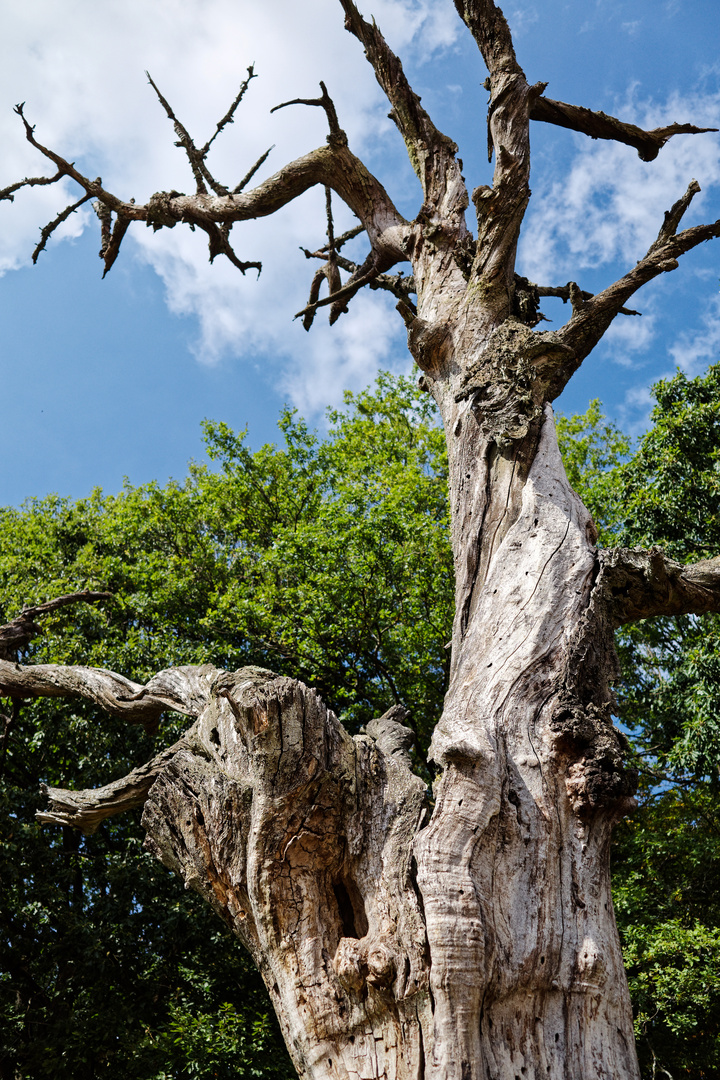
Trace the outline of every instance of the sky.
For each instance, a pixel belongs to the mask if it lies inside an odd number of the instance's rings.
[[[309,192],[273,217],[234,228],[239,257],[263,262],[263,273],[241,275],[224,259],[209,266],[204,238],[180,227],[155,233],[132,225],[113,271],[102,281],[97,220],[85,207],[71,217],[32,266],[30,258],[41,228],[80,193],[68,183],[19,191],[13,202],[0,203],[0,380],[2,417],[0,506],[51,493],[78,499],[97,486],[115,493],[127,476],[132,484],[184,478],[188,459],[203,460],[201,420],[208,417],[247,430],[251,447],[275,440],[278,411],[288,403],[322,429],[326,409],[372,381],[379,368],[410,373],[404,328],[390,297],[364,290],[333,328],[319,313],[309,335],[293,317],[305,304],[313,268],[299,249],[324,243],[324,194]],[[148,70],[192,134],[202,142],[212,133],[252,62],[257,73],[235,119],[214,146],[208,163],[221,181],[233,185],[265,150],[274,146],[258,180],[325,141],[323,110],[295,107],[271,114],[271,107],[290,98],[316,96],[321,78],[327,85],[352,148],[385,185],[401,212],[412,219],[420,208],[419,188],[362,49],[344,29],[339,0],[62,0],[27,0],[4,10],[0,73],[0,186],[50,171],[27,143],[12,105],[22,101],[39,138],[120,197],[144,201],[156,190],[192,191],[192,176],[144,73]],[[504,7],[527,78],[548,83],[547,96],[608,112],[649,128],[674,121],[720,127],[720,7],[715,0],[510,0]],[[718,135],[676,136],[653,163],[642,163],[633,149],[534,123],[531,130],[533,196],[519,247],[518,271],[545,285],[574,281],[595,292],[626,272],[647,251],[669,207],[696,177],[702,188],[683,224],[720,219],[720,139]],[[720,241],[683,256],[679,269],[646,287],[631,303],[643,316],[618,319],[557,404],[565,412],[583,411],[596,396],[609,416],[635,436],[648,424],[651,383],[680,369],[694,376],[717,358],[720,339]],[[491,180],[485,148],[486,74],[480,55],[449,0],[360,0],[361,11],[376,18],[437,126],[458,142],[469,187]],[[543,306],[557,328],[570,314],[558,300]],[[352,225],[350,213],[336,206],[337,229]]]

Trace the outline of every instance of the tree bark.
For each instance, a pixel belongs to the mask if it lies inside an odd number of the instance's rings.
[[[144,688],[117,674],[86,668],[21,668],[10,656],[42,607],[8,625],[0,672],[0,691],[14,698],[82,694],[107,709],[152,729],[166,707],[196,720],[184,738],[140,770],[93,793],[50,789],[41,821],[91,830],[108,814],[143,803],[148,848],[204,897],[246,945],[263,975],[298,1073],[313,1080],[631,1080],[638,1077],[630,1004],[610,895],[609,847],[612,825],[632,806],[635,775],[624,766],[625,739],[613,726],[614,626],[631,618],[720,609],[720,561],[682,568],[656,552],[596,551],[594,522],[568,483],[559,454],[551,404],[618,314],[641,285],[677,267],[679,256],[720,233],[720,221],[677,231],[698,184],[673,204],[645,258],[595,297],[575,284],[536,286],[515,276],[515,250],[530,191],[530,120],[535,119],[628,144],[651,161],[671,136],[704,130],[683,123],[647,132],[600,113],[543,98],[544,84],[529,85],[515,55],[508,24],[492,0],[454,0],[489,69],[488,145],[495,162],[493,181],[472,191],[478,233],[473,237],[464,218],[470,202],[455,143],[435,127],[376,25],[365,21],[352,0],[340,0],[348,29],[364,46],[422,187],[423,202],[413,222],[402,218],[384,188],[350,150],[329,96],[284,103],[323,106],[331,129],[326,145],[289,164],[251,191],[244,190],[264,156],[233,191],[214,179],[205,161],[212,139],[199,149],[159,92],[195,176],[196,193],[158,192],[143,205],[121,200],[40,141],[18,105],[28,141],[58,168],[56,176],[28,178],[0,192],[8,200],[21,188],[71,177],[97,205],[106,273],[114,263],[130,222],[143,221],[157,230],[185,222],[208,233],[211,259],[223,253],[242,271],[254,265],[238,259],[228,239],[234,224],[274,212],[314,184],[326,187],[329,243],[308,257],[327,258],[302,313],[308,329],[318,307],[328,304],[333,322],[365,283],[395,292],[422,384],[436,399],[446,431],[456,592],[450,688],[430,748],[440,772],[433,799],[410,767],[402,715],[392,711],[352,738],[311,689],[258,668],[228,674],[209,667],[161,672]],[[573,315],[552,333],[536,330],[541,295],[569,298]],[[331,190],[356,213],[361,226],[335,241],[332,225]],[[342,242],[364,231],[371,250],[360,266],[338,256]],[[78,202],[45,227],[36,257],[53,231]],[[400,280],[385,271],[410,261],[413,278]],[[215,133],[232,119],[243,89]],[[322,279],[332,292],[320,300]]]

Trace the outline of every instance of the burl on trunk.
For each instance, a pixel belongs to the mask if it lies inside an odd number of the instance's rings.
[[[366,283],[395,293],[422,384],[436,399],[447,436],[456,594],[451,683],[429,752],[439,771],[433,797],[413,771],[405,709],[398,705],[353,738],[311,688],[263,669],[178,668],[159,673],[145,687],[98,668],[20,667],[11,655],[35,609],[4,629],[7,659],[0,661],[0,691],[14,697],[82,695],[127,718],[153,727],[163,709],[177,709],[195,720],[184,738],[135,773],[96,791],[51,790],[41,820],[91,831],[108,815],[143,803],[148,848],[206,899],[249,949],[266,983],[301,1077],[372,1080],[566,1080],[638,1077],[630,1005],[610,896],[608,854],[612,825],[632,804],[635,776],[623,766],[624,737],[612,724],[613,628],[628,619],[720,609],[718,560],[682,567],[657,551],[596,550],[594,522],[566,481],[550,405],[601,337],[639,286],[677,267],[680,255],[720,232],[720,222],[677,231],[698,186],[695,180],[666,214],[656,240],[633,270],[595,296],[575,285],[539,286],[515,275],[515,249],[529,195],[529,122],[548,122],[629,145],[650,162],[672,135],[699,131],[687,123],[647,132],[600,113],[544,98],[544,84],[529,85],[517,60],[506,21],[492,0],[454,0],[489,69],[488,143],[496,164],[492,185],[475,188],[476,236],[466,226],[468,195],[455,144],[434,126],[377,27],[364,20],[352,0],[340,0],[348,30],[359,39],[388,99],[422,189],[423,202],[413,222],[402,218],[382,185],[351,152],[325,86],[319,99],[285,103],[322,106],[331,128],[327,143],[246,192],[263,157],[233,191],[216,181],[205,163],[212,139],[199,149],[158,91],[193,170],[196,193],[159,192],[145,205],[122,201],[38,141],[19,107],[28,140],[97,203],[106,272],[113,264],[130,223],[141,220],[157,229],[185,222],[208,233],[211,257],[223,254],[244,270],[228,239],[234,223],[270,214],[317,183],[327,191],[328,243],[308,255],[321,260],[303,316],[308,329],[318,308],[328,304],[333,322]],[[538,331],[540,299],[550,294],[570,301],[573,315],[559,331]],[[357,229],[335,238],[330,192],[344,200],[361,221]],[[364,231],[369,255],[358,265],[340,254],[345,241]],[[387,273],[403,261],[411,263],[412,277]],[[0,192],[7,199],[21,186],[44,182],[35,177]],[[249,78],[216,133],[233,118]],[[63,215],[43,230],[41,248]]]

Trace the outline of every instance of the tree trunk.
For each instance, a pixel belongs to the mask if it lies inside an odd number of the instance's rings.
[[[149,792],[144,818],[150,850],[206,898],[248,947],[265,979],[296,1067],[301,1077],[463,1080],[565,1079],[637,1077],[631,1012],[610,894],[609,844],[612,825],[628,806],[634,779],[622,769],[622,738],[612,726],[610,680],[616,670],[606,604],[598,602],[599,567],[592,520],[565,478],[550,407],[519,410],[517,392],[495,384],[492,408],[483,408],[451,378],[434,380],[448,435],[457,597],[451,684],[430,752],[442,770],[432,814],[424,783],[410,771],[403,726],[389,714],[352,739],[311,689],[255,668],[216,676],[208,703],[188,743],[163,769]]]
[[[641,285],[677,267],[679,256],[720,233],[720,222],[677,230],[699,186],[695,180],[669,210],[645,258],[595,297],[575,285],[537,287],[515,275],[515,251],[530,193],[530,120],[540,120],[633,146],[649,162],[673,136],[703,130],[681,123],[647,132],[605,115],[542,97],[546,84],[529,85],[518,62],[507,23],[493,0],[455,0],[455,8],[480,49],[489,73],[488,145],[495,162],[493,180],[472,191],[478,234],[473,238],[464,219],[470,201],[455,143],[436,128],[376,25],[365,21],[352,0],[340,0],[348,29],[360,41],[389,102],[424,197],[412,222],[402,217],[383,186],[351,151],[325,86],[321,97],[284,103],[323,106],[331,129],[327,143],[245,191],[260,160],[233,191],[212,177],[205,160],[212,140],[198,149],[158,90],[194,173],[197,193],[158,192],[145,204],[122,200],[41,143],[18,105],[28,141],[59,169],[55,178],[27,178],[0,193],[6,199],[23,187],[71,178],[86,194],[43,229],[36,256],[65,217],[89,198],[97,200],[106,273],[112,267],[130,223],[142,220],[157,230],[184,222],[208,234],[211,260],[221,253],[245,271],[228,238],[233,224],[271,214],[317,183],[327,189],[328,243],[308,257],[322,259],[304,315],[306,329],[324,304],[333,322],[366,283],[394,293],[424,385],[438,403],[447,436],[456,596],[451,683],[430,751],[440,770],[434,805],[410,767],[402,709],[375,721],[353,739],[310,689],[256,668],[229,674],[208,667],[161,672],[143,688],[120,675],[89,668],[22,668],[9,658],[33,629],[31,613],[0,630],[0,690],[14,697],[79,693],[150,729],[168,706],[197,719],[185,737],[146,766],[96,792],[51,791],[41,821],[93,830],[104,816],[144,803],[148,847],[206,899],[247,946],[263,974],[299,1075],[316,1080],[632,1080],[638,1076],[631,1013],[608,883],[611,826],[632,804],[635,776],[623,768],[624,738],[612,725],[613,626],[652,615],[720,610],[720,559],[682,568],[658,552],[596,552],[594,524],[565,479],[550,406],[618,314]],[[536,331],[542,294],[570,300],[572,317],[555,332]],[[358,216],[360,229],[334,238],[331,190]],[[370,251],[360,266],[339,254],[344,242],[363,231]],[[409,261],[412,278],[386,272]],[[243,90],[215,131],[232,120]],[[322,279],[332,294],[319,299]]]

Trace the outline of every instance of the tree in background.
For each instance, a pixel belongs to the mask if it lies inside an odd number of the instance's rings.
[[[43,617],[44,632],[28,644],[27,657],[38,663],[72,662],[76,657],[151,673],[168,660],[197,663],[221,654],[229,667],[253,660],[321,683],[351,730],[403,700],[414,701],[419,750],[425,750],[445,690],[452,601],[444,442],[426,396],[406,382],[382,377],[376,390],[352,398],[321,441],[290,413],[281,418],[285,447],[252,453],[224,425],[207,425],[208,448],[220,471],[194,466],[185,485],[151,486],[76,502],[48,498],[2,514],[0,577],[5,618],[37,595],[67,592],[81,584],[112,586],[112,598],[100,608],[65,607]],[[144,852],[138,811],[108,820],[90,837],[31,825],[41,782],[97,783],[111,759],[138,766],[151,755],[151,742],[120,722],[92,723],[92,710],[40,701],[23,705],[3,740],[3,1034],[0,1076],[95,1076],[114,1068],[130,1078],[291,1074],[264,993],[240,946]],[[685,732],[703,728],[688,696],[666,693],[670,660],[657,664],[657,622],[646,622],[621,635],[620,714],[631,727],[641,773],[640,808],[615,836],[613,887],[633,1000],[641,1062],[696,1076],[711,1075],[720,1056],[719,911],[720,842],[718,808],[716,713],[706,713],[704,771],[668,764],[686,743]],[[660,384],[653,427],[631,459],[629,441],[604,420],[597,402],[582,416],[558,419],[559,440],[568,475],[591,509],[604,544],[645,522],[647,544],[658,534],[644,507],[653,489],[657,507],[665,507],[663,487],[678,496],[661,532],[693,545],[676,555],[696,558],[713,549],[715,491],[720,399],[717,370],[703,379]],[[668,620],[663,638],[675,670],[716,654],[713,616],[706,616],[689,637],[687,620]],[[342,624],[308,617],[341,592]],[[353,676],[333,662],[349,638],[356,642]],[[711,670],[691,684],[703,700],[718,690]],[[165,744],[182,732],[182,720],[166,718],[159,736]],[[684,467],[684,483],[663,471],[673,459]],[[660,694],[676,703],[672,727]],[[396,643],[409,640],[413,645],[398,657]],[[685,508],[694,503],[704,508],[692,519]],[[392,655],[393,682],[383,675]],[[420,622],[412,639],[405,624]]]
[[[644,1075],[713,1076],[720,1063],[720,850],[718,622],[716,614],[697,618],[685,616],[641,622],[619,630],[617,637],[623,676],[617,687],[619,714],[632,741],[639,773],[639,809],[616,830],[613,859],[613,890],[636,1019],[636,1033]],[[720,369],[716,364],[702,377],[690,379],[680,373],[655,385],[652,425],[630,457],[628,440],[602,417],[597,402],[584,415],[559,422],[561,444],[569,477],[598,521],[601,544],[661,545],[682,563],[705,557],[718,549],[720,496]]]
[[[78,666],[1,664],[0,685],[8,697],[81,696],[152,732],[167,708],[193,721],[173,746],[122,779],[90,792],[52,789],[40,820],[92,832],[111,814],[143,804],[148,849],[195,888],[247,946],[269,989],[294,1066],[306,1077],[548,1078],[638,1076],[630,1004],[609,888],[610,830],[632,805],[637,775],[626,764],[627,740],[612,724],[617,666],[612,629],[650,617],[702,614],[720,607],[718,560],[681,564],[658,549],[597,548],[593,519],[567,482],[550,405],[641,285],[677,267],[679,256],[720,233],[720,223],[677,230],[699,186],[695,180],[669,210],[647,255],[623,277],[593,297],[575,284],[537,286],[514,275],[515,249],[529,197],[529,122],[542,121],[627,144],[651,161],[671,136],[699,130],[682,124],[646,132],[608,116],[547,99],[544,84],[529,85],[515,55],[508,24],[492,0],[455,0],[489,70],[488,142],[496,163],[493,184],[473,190],[477,235],[468,230],[464,214],[470,202],[455,144],[434,126],[377,27],[365,21],[351,0],[341,0],[348,29],[359,39],[386,95],[423,191],[416,219],[405,221],[382,186],[350,151],[328,94],[304,103],[324,107],[330,130],[327,144],[246,191],[257,165],[234,189],[217,181],[206,164],[213,138],[198,148],[158,90],[193,171],[196,193],[159,192],[145,204],[123,201],[39,142],[19,106],[28,140],[58,168],[55,178],[27,178],[2,193],[69,175],[97,206],[106,271],[112,266],[130,223],[141,220],[159,230],[183,222],[208,234],[211,259],[222,253],[245,272],[229,238],[236,222],[269,214],[317,183],[328,190],[328,243],[313,254],[322,261],[303,315],[307,328],[325,303],[336,320],[360,288],[371,283],[394,292],[425,387],[436,400],[446,433],[455,598],[448,687],[429,753],[441,774],[430,806],[423,777],[412,771],[404,708],[397,705],[353,739],[314,690],[253,664],[230,674],[212,663],[174,666],[138,683],[110,671]],[[356,213],[370,249],[362,265],[345,261],[332,225],[331,189]],[[567,298],[573,314],[560,330],[537,331],[543,295]],[[412,279],[388,273],[409,261]],[[231,120],[243,90],[215,133]],[[63,217],[43,229],[43,244]],[[362,675],[350,652],[348,668]]]
[[[202,664],[214,658],[229,668],[261,663],[320,686],[352,731],[404,700],[413,702],[418,745],[425,749],[447,685],[452,614],[452,564],[448,536],[446,453],[433,402],[412,383],[383,376],[374,391],[348,398],[346,410],[332,414],[329,436],[321,440],[290,412],[280,419],[282,445],[252,452],[224,424],[206,425],[206,441],[215,470],[193,465],[185,483],[127,489],[115,497],[95,493],[80,502],[50,498],[0,512],[0,622],[40,595],[60,595],[103,582],[112,595],[100,605],[70,604],[33,615],[43,632],[26,631],[26,659],[36,665],[83,662],[149,675],[167,664]],[[2,748],[2,820],[0,917],[2,927],[0,1077],[95,1077],[111,1071],[129,1078],[255,1075],[293,1076],[265,990],[238,941],[143,850],[139,810],[107,819],[93,835],[41,828],[32,819],[43,802],[39,784],[72,783],[79,787],[101,783],[109,766],[131,771],[183,733],[184,718],[167,715],[156,738],[113,717],[98,725],[92,705],[41,700],[8,709]]]

